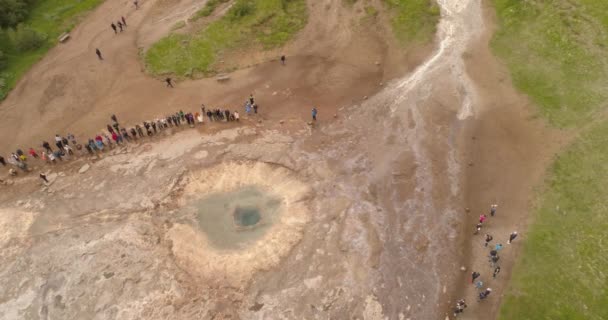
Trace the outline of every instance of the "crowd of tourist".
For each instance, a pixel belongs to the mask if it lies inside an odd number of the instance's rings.
[[[491,279],[495,280],[501,271],[500,262],[499,264],[500,258],[499,252],[505,247],[499,242],[492,246],[491,243],[495,238],[489,233],[485,234],[483,249],[488,250],[488,256],[489,272],[483,272],[484,274],[491,274]],[[481,302],[489,297],[492,292],[492,288],[483,283],[482,273],[474,270],[472,271],[470,281],[476,291],[477,300]],[[488,217],[486,214],[480,214],[478,222],[475,226],[473,234],[476,235],[487,225]],[[454,310],[454,317],[456,317],[462,313],[463,313],[467,306],[465,299],[461,299],[456,302]],[[518,231],[514,231],[508,236],[507,244],[511,244],[515,240],[518,235]],[[496,204],[491,204],[489,213],[491,218],[496,216],[498,205]],[[490,281],[488,276],[485,281]]]
[[[53,146],[47,141],[42,141],[39,149],[32,147],[28,148],[26,153],[22,149],[18,149],[6,158],[0,155],[0,166],[10,166],[9,175],[16,176],[19,169],[24,172],[29,172],[28,161],[33,158],[48,164],[55,164],[75,156],[98,155],[107,150],[148,137],[152,137],[169,128],[187,126],[193,128],[197,125],[203,124],[207,121],[212,122],[240,122],[240,112],[219,108],[208,108],[203,104],[199,112],[185,112],[181,110],[157,119],[144,121],[142,123],[127,127],[120,124],[116,115],[111,115],[110,120],[105,129],[94,136],[80,140],[70,133],[66,135],[55,134]],[[244,105],[245,113],[249,115],[258,113],[259,108],[251,94]],[[40,177],[44,182],[48,182],[45,175],[41,173]]]

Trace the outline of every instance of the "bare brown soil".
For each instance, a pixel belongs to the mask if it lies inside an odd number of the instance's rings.
[[[462,210],[466,220],[463,229],[463,244],[461,253],[466,270],[462,274],[460,288],[454,292],[454,299],[466,298],[469,306],[461,319],[493,319],[497,317],[503,294],[508,285],[513,265],[516,261],[526,236],[526,230],[546,169],[561,146],[569,141],[568,134],[549,128],[545,122],[534,115],[536,111],[528,99],[513,88],[508,70],[492,54],[489,47],[489,41],[495,29],[494,11],[488,1],[483,1],[484,19],[487,27],[480,41],[471,48],[466,55],[467,71],[478,87],[483,111],[469,124],[464,137],[467,147],[463,152],[463,159],[469,163],[465,171],[465,206]],[[492,288],[492,294],[484,302],[477,302],[478,291],[471,282],[471,274],[474,270],[482,274],[479,279],[484,283],[484,288]],[[493,270],[488,259],[490,248],[499,243],[505,247],[499,251],[501,270],[495,280],[492,276]],[[481,214],[486,214],[488,218],[478,235],[472,235]],[[511,246],[506,243],[512,231],[518,231],[519,235]],[[485,233],[492,235],[494,239],[486,249],[484,246]],[[496,216],[490,217],[490,207],[493,203],[499,205]]]
[[[379,16],[378,23],[358,25],[360,13],[344,7],[340,0],[309,1],[310,23],[284,51],[287,55],[287,65],[283,68],[278,61],[279,51],[264,53],[257,57],[249,55],[237,64],[251,67],[231,73],[229,83],[218,83],[214,78],[178,82],[175,89],[166,88],[161,80],[146,75],[140,59],[140,48],[144,48],[168,32],[175,23],[185,19],[204,4],[191,1],[145,1],[137,11],[130,2],[111,1],[104,3],[73,31],[70,41],[51,50],[48,55],[20,80],[16,87],[0,106],[0,135],[11,138],[0,141],[0,149],[6,153],[16,148],[39,147],[42,141],[51,139],[56,133],[65,135],[69,132],[81,137],[88,136],[105,127],[111,114],[116,114],[122,122],[128,125],[159,117],[178,110],[198,110],[201,104],[239,110],[251,92],[255,95],[261,107],[263,119],[276,120],[290,117],[308,119],[312,105],[319,109],[321,118],[331,118],[338,108],[370,96],[381,88],[381,84],[415,66],[423,55],[418,47],[409,55],[402,55],[403,49],[396,46],[386,23]],[[115,36],[108,24],[122,15],[126,16],[128,27],[125,32]],[[99,48],[104,56],[104,61],[97,61],[94,48]],[[232,64],[235,60],[225,57],[225,64]]]

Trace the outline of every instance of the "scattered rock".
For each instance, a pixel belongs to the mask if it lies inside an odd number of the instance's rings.
[[[115,273],[113,272],[104,272],[103,275],[106,279],[111,278],[113,276],[114,276]]]
[[[363,99],[366,100],[368,99],[368,96],[364,96]]]
[[[282,124],[284,123],[284,120],[280,120],[279,123]]]
[[[383,86],[383,82],[380,82],[379,85],[382,86]]]
[[[461,265],[460,270],[464,272],[465,271],[468,269],[464,266],[462,266]]]
[[[376,60],[375,65],[380,65],[380,63],[381,62],[377,61]]]
[[[272,94],[273,96],[277,95],[278,92],[274,91]]]
[[[337,118],[337,114],[334,114],[333,117],[336,118]]]
[[[470,212],[470,208],[466,207],[468,208],[465,208],[465,210],[467,213]]]
[[[82,174],[86,172],[90,169],[90,165],[88,164],[83,165],[78,171],[81,175]]]
[[[469,162],[468,164],[469,166],[473,166],[475,164],[473,162]]]

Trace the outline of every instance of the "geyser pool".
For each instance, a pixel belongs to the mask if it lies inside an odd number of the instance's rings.
[[[282,198],[271,191],[255,185],[241,187],[231,191],[212,193],[194,201],[192,205],[197,212],[197,216],[200,229],[206,234],[211,245],[223,249],[240,249],[262,237],[269,228],[277,221],[282,210]]]

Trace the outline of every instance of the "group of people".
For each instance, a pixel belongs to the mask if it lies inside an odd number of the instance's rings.
[[[116,23],[112,22],[111,22],[110,26],[114,33],[117,34],[121,33],[127,28],[127,24],[126,19],[122,16],[118,19]],[[103,57],[101,50],[97,48],[96,47],[95,52],[99,60],[104,60]],[[134,3],[136,7],[136,10],[138,7],[138,3],[136,0]]]
[[[110,122],[103,131],[91,138],[78,142],[74,135],[70,133],[65,136],[55,134],[53,147],[47,140],[41,143],[42,150],[37,150],[31,146],[25,153],[22,149],[18,149],[6,159],[0,155],[0,165],[4,166],[11,165],[16,168],[9,168],[9,174],[14,177],[18,173],[16,169],[20,169],[25,172],[29,172],[28,165],[28,157],[41,160],[45,163],[53,164],[76,155],[96,155],[106,150],[147,137],[153,136],[168,128],[186,125],[193,128],[197,124],[203,124],[206,116],[210,122],[223,122],[240,121],[240,112],[219,108],[207,108],[203,103],[199,112],[185,112],[181,110],[158,119],[145,121],[129,128],[121,126],[116,115],[111,115]],[[259,108],[252,93],[245,103],[245,109],[248,114],[252,111],[257,115]],[[44,182],[48,182],[46,176],[41,172],[40,177]]]
[[[486,232],[485,237],[484,248],[489,248],[488,260],[490,268],[492,271],[492,279],[496,279],[501,270],[499,263],[500,258],[499,253],[503,248],[502,243],[497,243],[492,247],[493,236]],[[478,291],[477,293],[478,301],[484,301],[492,292],[492,288],[488,287],[484,288],[484,283],[480,280],[481,273],[474,270],[471,274],[471,284],[473,284]],[[454,311],[454,316],[457,316],[464,311],[467,306],[465,299],[461,299],[457,301]],[[488,218],[487,214],[481,214],[475,228],[474,235],[478,235]],[[515,231],[509,235],[507,243],[510,244],[517,238],[519,232]],[[495,217],[497,210],[497,204],[492,204],[490,207],[490,217]]]

